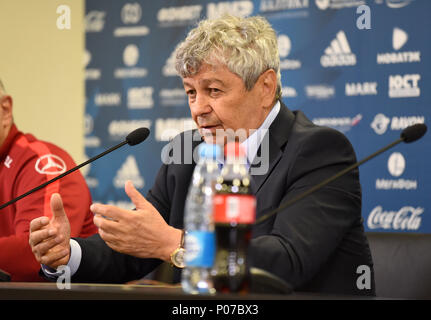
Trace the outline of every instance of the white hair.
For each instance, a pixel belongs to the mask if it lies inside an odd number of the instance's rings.
[[[276,32],[265,18],[259,16],[244,18],[229,15],[225,15],[217,19],[201,21],[196,28],[192,29],[184,41],[176,48],[176,70],[181,77],[187,77],[198,73],[202,63],[212,65],[219,63],[224,64],[232,72],[238,75],[243,80],[247,90],[251,90],[262,73],[272,68],[277,76],[277,84],[276,99],[281,98],[281,83],[280,64]]]

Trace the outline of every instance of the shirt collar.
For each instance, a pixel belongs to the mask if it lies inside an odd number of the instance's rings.
[[[253,163],[255,157],[264,137],[272,123],[277,116],[280,110],[280,101],[277,101],[272,109],[265,119],[261,126],[256,130],[244,141],[241,144],[244,148],[246,152],[247,158],[249,164]]]

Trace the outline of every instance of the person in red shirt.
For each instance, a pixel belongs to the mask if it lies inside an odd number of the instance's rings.
[[[89,209],[91,202],[91,195],[82,174],[78,170],[71,174],[50,184],[46,187],[31,194],[0,210],[0,268],[11,275],[11,281],[45,281],[39,274],[40,265],[36,260],[28,243],[30,221],[37,217],[44,216],[51,218],[50,198],[53,193],[61,193],[64,205],[67,209],[68,217],[71,223],[71,236],[87,237],[97,232],[97,228],[93,223],[93,215]],[[68,153],[52,143],[41,141],[30,134],[25,134],[19,131],[13,121],[13,101],[11,96],[7,94],[0,80],[0,205],[21,195],[39,185],[74,167],[76,164]]]

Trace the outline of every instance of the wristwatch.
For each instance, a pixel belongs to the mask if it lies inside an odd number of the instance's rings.
[[[183,229],[182,231],[180,243],[178,248],[173,251],[170,256],[171,261],[172,265],[178,268],[183,268],[185,267],[184,258],[185,251],[184,244],[186,231]]]

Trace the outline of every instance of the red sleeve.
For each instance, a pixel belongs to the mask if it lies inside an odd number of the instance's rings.
[[[50,198],[53,193],[61,193],[65,210],[70,222],[72,237],[86,237],[97,232],[97,229],[93,223],[93,215],[89,209],[91,202],[91,196],[85,180],[80,172],[76,171],[71,174],[52,183],[43,189],[39,190],[15,203],[15,217],[14,221],[15,235],[0,238],[0,268],[12,274],[12,281],[42,281],[38,274],[40,266],[34,257],[28,242],[29,227],[30,221],[43,215],[51,217]],[[51,174],[41,174],[35,170],[35,165],[41,154],[35,154],[21,169],[15,183],[14,194],[18,196],[56,176]],[[39,151],[57,155],[66,162],[66,170],[72,168],[75,164],[68,154],[53,145],[37,142],[43,149]]]

